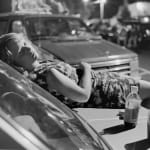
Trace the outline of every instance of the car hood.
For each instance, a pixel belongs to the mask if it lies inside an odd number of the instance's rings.
[[[0,84],[1,88],[0,93],[0,99],[1,101],[0,108],[7,112],[7,105],[10,109],[9,115],[16,116],[15,121],[24,128],[34,133],[49,145],[50,145],[58,142],[56,145],[58,149],[62,147],[65,149],[77,149],[77,147],[88,150],[98,150],[101,146],[98,136],[94,130],[84,121],[78,116],[74,113],[66,106],[55,98],[50,94],[43,89],[38,86],[25,78],[19,73],[15,70],[9,66],[0,61]],[[27,135],[18,129],[21,127],[16,126],[13,122],[13,120],[8,120],[13,126],[25,136]],[[53,139],[53,143],[52,142],[50,139]],[[22,115],[22,109],[24,113]],[[8,119],[3,116],[6,120]],[[0,116],[2,115],[0,111]],[[5,130],[7,131],[7,127]]]
[[[79,108],[75,110],[86,120],[91,124],[96,131],[103,135],[103,137],[111,147],[115,150],[115,149],[120,150],[127,150],[125,149],[132,150],[142,150],[144,146],[145,147],[149,147],[149,141],[146,140],[147,134],[147,129],[146,125],[147,121],[147,114],[149,110],[143,107],[141,107],[139,112],[138,121],[136,128],[132,129],[128,129],[124,127],[124,123],[123,119],[119,118],[119,112],[124,112],[124,109],[109,109],[111,108],[105,109],[85,108]]]
[[[127,58],[137,55],[127,49],[115,44],[102,39],[100,40],[91,40],[79,41],[53,42],[53,43],[48,40],[43,40],[35,41],[34,43],[48,51],[53,54],[60,59],[71,64],[76,64],[82,61],[91,62],[92,63],[99,61],[103,61],[107,59],[112,60],[117,58],[121,59],[123,58]]]

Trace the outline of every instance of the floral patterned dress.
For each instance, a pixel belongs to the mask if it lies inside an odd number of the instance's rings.
[[[82,103],[76,102],[62,95],[55,90],[48,91],[56,97],[65,104],[69,106],[71,108],[82,107],[103,108],[124,108],[125,100],[130,91],[130,87],[131,85],[135,85],[139,86],[137,82],[133,79],[129,77],[123,77],[121,76],[117,73],[102,71],[104,72],[95,73],[92,69],[91,73],[92,81],[92,91],[91,96],[88,102],[84,103]],[[48,62],[41,62],[41,67],[34,70],[34,72],[37,76],[33,79],[32,80],[45,89],[48,90],[48,84],[47,86],[45,75],[48,70],[53,67],[71,79],[76,83],[78,84],[80,80],[80,78],[79,71],[75,68],[63,62],[58,62],[54,64],[50,61],[46,61]]]

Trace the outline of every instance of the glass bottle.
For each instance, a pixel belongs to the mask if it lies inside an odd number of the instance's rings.
[[[138,87],[133,85],[131,87],[131,91],[127,97],[125,107],[124,123],[126,128],[132,128],[136,127],[138,118],[139,111],[141,100],[141,99],[138,93]]]

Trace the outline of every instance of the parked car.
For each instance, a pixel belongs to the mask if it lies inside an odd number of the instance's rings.
[[[46,50],[52,54],[59,59],[71,64],[77,66],[79,62],[84,61],[90,63],[92,67],[95,71],[109,70],[110,71],[116,71],[123,74],[130,75],[135,77],[139,77],[139,69],[138,71],[139,63],[138,56],[133,52],[127,49],[103,39],[98,35],[91,31],[81,18],[74,16],[58,15],[54,15],[46,13],[41,13],[19,12],[13,12],[9,13],[0,13],[0,35],[10,32],[22,32],[28,36],[28,38],[40,47]]]
[[[103,139],[92,127],[75,112],[70,109],[44,90],[24,77],[19,73],[15,70],[6,64],[0,61],[0,120],[0,149],[17,149],[22,150],[26,149],[31,150],[77,150],[81,149],[84,150],[112,150],[110,146]]]

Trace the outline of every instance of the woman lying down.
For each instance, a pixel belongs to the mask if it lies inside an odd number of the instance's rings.
[[[13,33],[8,33],[0,37],[0,59],[7,63],[19,71],[38,84],[71,108],[78,107],[83,107],[106,108],[123,108],[124,106],[127,95],[130,93],[130,89],[131,85],[135,85],[139,88],[139,92],[142,97],[143,90],[150,90],[150,82],[142,80],[135,79],[131,77],[121,75],[117,73],[107,72],[94,72],[89,64],[85,62],[81,62],[78,68],[73,67],[65,62],[56,60],[49,58],[49,60],[45,59],[41,54],[39,50],[34,44],[21,34]]]

